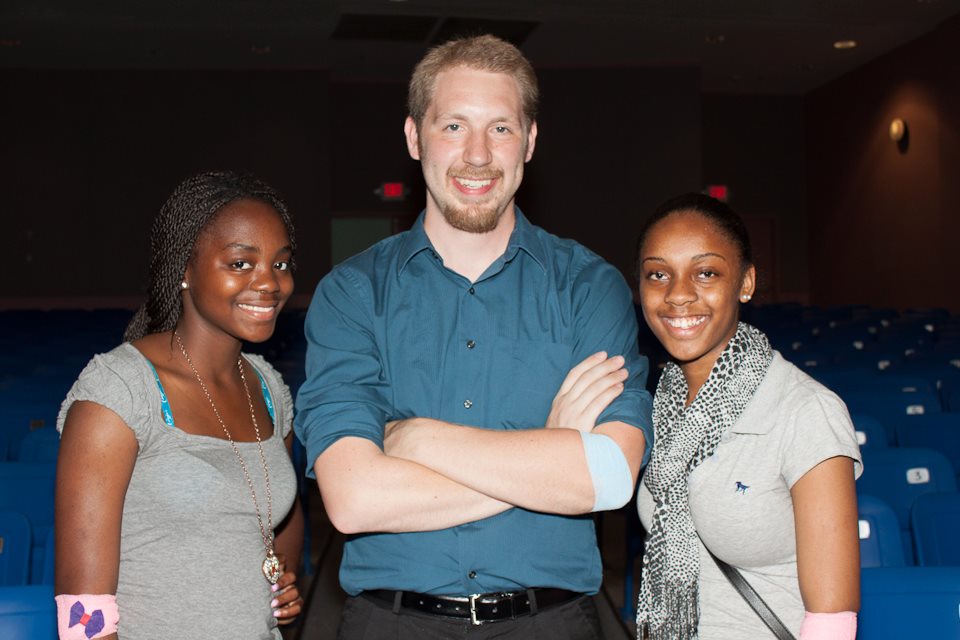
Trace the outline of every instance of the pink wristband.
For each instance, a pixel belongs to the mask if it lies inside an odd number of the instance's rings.
[[[89,594],[62,594],[56,596],[59,640],[90,640],[116,633],[119,620],[119,614],[115,595]]]
[[[799,640],[855,640],[857,625],[857,613],[850,611],[833,613],[816,613],[806,612],[800,630]]]

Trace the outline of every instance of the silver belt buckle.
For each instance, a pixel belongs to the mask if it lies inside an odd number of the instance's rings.
[[[469,605],[470,611],[470,620],[472,625],[477,626],[481,625],[483,621],[477,619],[476,600],[483,594],[473,594],[468,596]]]

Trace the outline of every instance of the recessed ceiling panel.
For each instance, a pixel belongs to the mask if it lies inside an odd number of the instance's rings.
[[[433,31],[438,19],[434,17],[401,15],[342,14],[331,36],[332,39],[340,40],[353,39],[425,43]]]
[[[431,39],[431,44],[440,44],[456,37],[466,37],[485,34],[492,34],[510,42],[519,47],[537,26],[536,22],[517,20],[501,20],[451,17],[444,20]]]

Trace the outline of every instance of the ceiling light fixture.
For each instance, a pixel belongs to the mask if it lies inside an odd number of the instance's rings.
[[[846,40],[839,40],[834,42],[833,45],[834,48],[840,50],[852,49],[858,46],[857,41],[850,39]]]

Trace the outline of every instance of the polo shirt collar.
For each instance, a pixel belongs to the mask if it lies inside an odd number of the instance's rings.
[[[533,226],[522,213],[519,207],[515,207],[515,227],[510,237],[507,248],[501,259],[504,262],[509,262],[515,257],[518,251],[522,250],[533,258],[540,268],[546,271],[546,251]],[[426,233],[424,227],[425,209],[418,217],[414,224],[404,238],[398,254],[398,275],[402,273],[409,262],[416,255],[425,250],[435,251]]]
[[[778,352],[774,351],[773,358],[766,374],[752,397],[737,420],[731,428],[733,433],[762,435],[770,432],[775,425],[778,405],[781,398],[780,391],[784,388],[789,368],[784,366],[783,358]]]

